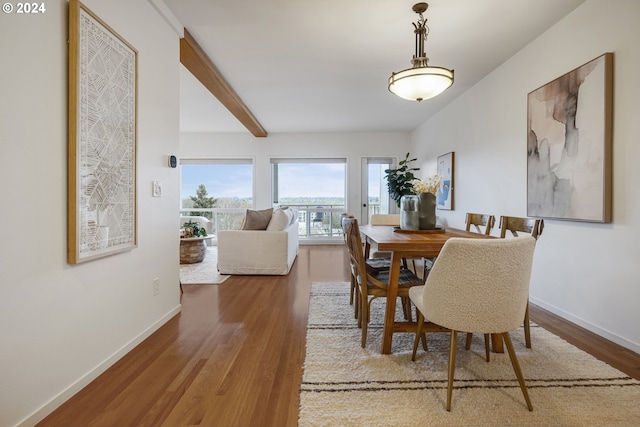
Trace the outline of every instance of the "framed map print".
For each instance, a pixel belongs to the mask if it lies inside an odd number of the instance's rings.
[[[137,244],[136,215],[136,146],[137,124],[137,51],[105,23],[77,0],[71,0],[69,4],[69,112],[68,171],[68,263],[75,264],[134,248]]]

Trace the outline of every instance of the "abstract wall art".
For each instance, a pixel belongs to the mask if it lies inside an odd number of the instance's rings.
[[[612,130],[613,53],[606,53],[533,91],[528,94],[527,133],[527,216],[566,220],[611,223]]]
[[[446,154],[442,155],[437,158],[437,173],[443,178],[437,193],[437,203],[436,208],[444,210],[454,210],[454,192],[453,194],[454,186],[454,151]]]
[[[135,248],[137,243],[136,216],[136,144],[137,122],[137,51],[79,1],[71,0],[69,4],[69,86],[68,201],[68,262],[74,264]]]

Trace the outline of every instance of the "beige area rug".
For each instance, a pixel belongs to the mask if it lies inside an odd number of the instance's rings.
[[[384,300],[374,300],[366,349],[360,347],[360,333],[348,301],[349,283],[312,283],[305,364],[300,393],[299,426],[546,426],[640,426],[640,383],[536,325],[531,325],[532,349],[525,349],[522,328],[511,334],[534,408],[533,412],[528,411],[507,354],[491,354],[491,362],[485,362],[483,338],[475,335],[470,351],[464,348],[464,334],[459,334],[455,379],[451,413],[445,410],[449,333],[428,333],[428,353],[420,347],[416,362],[411,361],[413,333],[396,333],[393,339],[393,355],[380,355]]]
[[[207,285],[210,284],[220,284],[230,277],[229,275],[220,275],[217,269],[217,246],[211,246],[207,248],[207,253],[203,262],[192,264],[180,264],[180,280],[182,285],[195,284]]]

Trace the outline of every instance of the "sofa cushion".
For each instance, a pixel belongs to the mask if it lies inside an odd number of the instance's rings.
[[[280,208],[273,211],[272,217],[266,229],[268,231],[281,231],[291,224],[295,221],[295,214],[293,210],[286,207],[284,208]]]
[[[273,208],[262,210],[251,210],[247,209],[244,222],[242,229],[245,230],[266,230],[269,223],[272,217]]]

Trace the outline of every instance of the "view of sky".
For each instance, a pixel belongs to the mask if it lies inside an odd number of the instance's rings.
[[[385,169],[389,168],[389,165],[373,164],[369,164],[368,171],[368,198],[378,198],[382,195],[381,191],[387,191],[386,184],[383,180],[384,174]]]
[[[318,164],[307,164],[282,163],[278,165],[279,185],[279,196],[284,198],[293,197],[333,197],[344,198],[346,190],[345,185],[345,174],[346,164],[342,163]]]
[[[181,194],[182,198],[190,196],[194,196],[199,185],[204,184],[210,197],[221,198],[231,197],[246,198],[252,197],[252,165],[248,164],[190,164],[181,166]]]
[[[337,197],[344,198],[345,192],[345,163],[314,164],[304,163],[300,164],[290,163],[282,163],[278,165],[279,187],[279,197]],[[229,197],[248,198],[252,197],[252,164],[188,164],[181,166],[181,184],[182,198],[195,195],[198,185],[204,184],[210,197],[223,198]],[[256,178],[271,180],[270,176]]]

